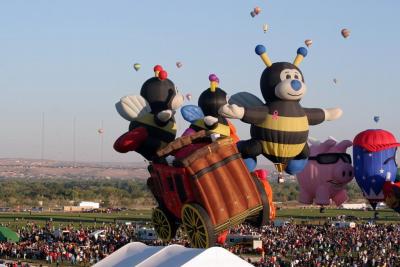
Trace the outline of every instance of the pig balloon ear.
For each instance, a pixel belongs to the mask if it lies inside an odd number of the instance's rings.
[[[321,143],[318,139],[313,137],[309,137],[307,142],[310,147],[313,146],[317,146],[321,144]]]
[[[353,145],[352,141],[348,140],[345,140],[341,141],[341,142],[337,144],[336,148],[338,149],[336,150],[343,151],[347,151],[345,150]]]
[[[334,140],[332,141],[338,142],[338,140],[332,136],[329,136],[328,139],[330,140]]]
[[[335,146],[337,143],[337,141],[332,139],[327,139],[327,140],[320,144],[319,148],[319,152],[322,153],[327,151],[331,148]]]

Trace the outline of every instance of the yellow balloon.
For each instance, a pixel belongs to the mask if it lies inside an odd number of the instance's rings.
[[[264,24],[263,26],[263,30],[265,34],[267,32],[269,28],[268,24]]]
[[[136,71],[137,71],[141,68],[141,64],[139,63],[135,63],[134,66],[133,66]]]

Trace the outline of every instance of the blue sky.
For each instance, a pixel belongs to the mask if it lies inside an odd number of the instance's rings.
[[[142,83],[152,75],[152,66],[161,64],[181,91],[193,93],[194,99],[208,86],[208,75],[215,72],[220,79],[220,87],[230,94],[246,90],[259,96],[259,78],[264,66],[254,52],[255,45],[264,43],[272,61],[292,61],[297,48],[309,37],[314,42],[301,66],[309,91],[301,103],[308,107],[342,107],[345,115],[339,120],[312,127],[310,135],[322,139],[330,135],[339,139],[348,138],[352,140],[357,133],[368,128],[379,127],[391,131],[400,139],[400,124],[398,106],[400,94],[399,80],[400,15],[400,2],[395,0],[348,1],[344,0],[327,1],[314,0],[300,1],[269,0],[237,1],[219,0],[185,1],[181,0],[125,1],[74,0],[66,1],[0,1],[0,157],[40,158],[41,115],[44,111],[46,119],[46,140],[45,157],[51,159],[72,160],[72,132],[73,116],[77,117],[77,161],[99,161],[100,141],[97,130],[104,120],[104,160],[109,161],[142,161],[141,157],[133,153],[121,155],[113,151],[112,146],[115,139],[127,129],[128,124],[115,111],[114,104],[121,96],[138,93]],[[249,138],[249,126],[236,122],[241,138]],[[340,34],[341,27],[351,29],[351,38],[343,39]],[[257,17],[251,18],[249,13],[257,5],[263,10]],[[141,71],[135,72],[131,66],[136,62],[142,63]],[[381,115],[381,120],[377,126],[373,121],[373,115]],[[270,29],[265,35],[262,29],[264,23],[269,24]],[[179,127],[184,128],[188,125],[178,117]],[[177,70],[175,61],[182,61],[183,67]],[[339,79],[336,86],[332,81],[333,77]]]

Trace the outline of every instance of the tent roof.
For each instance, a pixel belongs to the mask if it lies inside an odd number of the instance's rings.
[[[200,249],[186,248],[180,245],[172,245],[164,247],[160,246],[148,246],[139,242],[134,242],[126,245],[118,250],[95,265],[95,267],[115,266],[128,267],[136,266],[139,267],[161,266],[165,267],[172,266],[178,266],[189,267],[202,266],[213,267],[230,266],[234,267],[239,266],[253,266],[248,263],[237,256],[220,247],[214,247],[207,249]]]
[[[5,239],[8,241],[18,242],[19,241],[19,237],[17,233],[6,227],[1,227],[0,225],[0,239],[4,238]]]
[[[101,230],[97,230],[89,234],[90,237],[101,234],[102,233],[106,231],[103,229]]]

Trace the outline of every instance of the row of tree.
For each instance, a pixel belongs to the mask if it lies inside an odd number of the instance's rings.
[[[100,202],[103,207],[135,207],[139,205],[155,205],[151,192],[147,188],[145,181],[141,180],[128,180],[106,179],[85,180],[77,179],[73,180],[69,179],[42,179],[38,180],[34,179],[26,180],[0,179],[0,206],[5,207],[29,207],[42,205],[46,207],[51,207],[69,205],[73,205],[80,201],[93,201]],[[298,197],[299,187],[297,182],[288,182],[281,184],[271,182],[274,194],[274,201],[282,202],[291,201],[296,201]],[[354,181],[347,185],[347,191],[351,201],[363,198],[362,194]]]
[[[50,179],[39,179],[41,180],[32,179],[26,180],[4,179],[0,181],[0,206],[7,207],[29,207],[42,205],[46,207],[51,207],[77,204],[80,201],[93,201],[100,202],[103,207],[114,207],[119,206],[130,207],[141,202],[148,202],[152,203],[152,198],[151,194],[147,189],[145,181],[141,180],[123,180],[101,179],[92,180]]]

